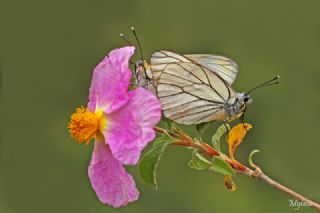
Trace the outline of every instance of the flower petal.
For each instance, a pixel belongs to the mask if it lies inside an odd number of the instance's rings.
[[[122,164],[118,160],[114,158],[109,148],[106,144],[101,141],[96,141],[91,161],[88,170],[89,177],[93,188],[95,191],[99,199],[102,203],[107,204],[115,208],[123,206],[138,199],[139,195],[139,191],[137,189],[134,181],[131,175],[126,172]]]
[[[108,116],[108,125],[104,132],[105,143],[109,145],[114,157],[124,164],[128,162],[123,158],[128,158],[130,154],[127,150],[132,150],[136,145],[136,139],[140,138],[142,131],[141,127],[136,123],[132,114],[126,107],[125,107],[113,113]]]
[[[136,140],[130,141],[129,141],[121,146],[113,146],[112,151],[117,159],[126,165],[136,165],[139,161],[142,150],[146,147],[147,144],[155,138],[155,131],[151,128],[142,128],[142,134]]]
[[[116,49],[110,52],[109,57],[107,56],[100,62],[94,70],[90,88],[89,93],[89,100],[88,107],[90,111],[94,112],[98,108],[103,108],[107,114],[118,109],[127,103],[128,99],[129,99],[127,90],[130,84],[131,72],[129,68],[129,58],[133,55],[134,51],[134,47],[129,46],[124,48]]]
[[[143,88],[137,88],[129,93],[130,99],[126,107],[129,108],[133,115],[134,115],[135,121],[139,123],[141,127],[152,127],[152,128],[160,121],[161,117],[161,107],[160,103],[156,97],[153,93]]]
[[[143,88],[139,88],[130,92],[129,95],[130,99],[127,105],[114,113],[109,118],[110,122],[105,134],[106,141],[110,146],[112,152],[115,157],[124,164],[131,165],[137,164],[140,157],[141,152],[149,142],[155,138],[155,134],[153,127],[160,121],[161,115],[161,111],[160,104],[156,97],[150,92]]]
[[[115,67],[120,68],[120,72],[124,74],[123,77],[123,82],[130,82],[131,75],[128,75],[126,74],[128,73],[129,61],[131,57],[134,53],[134,48],[133,46],[129,46],[127,47],[126,47],[119,49],[112,50],[109,54],[109,58],[111,62]],[[131,71],[129,69],[130,73],[131,74]]]

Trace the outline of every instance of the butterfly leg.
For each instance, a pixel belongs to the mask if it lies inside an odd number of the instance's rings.
[[[247,129],[244,122],[244,118],[246,111],[246,106],[243,111],[243,113],[240,118],[241,121],[243,125],[247,132]]]
[[[228,127],[227,122],[223,122],[223,124],[225,127],[227,131],[227,137],[228,137],[230,130],[229,125]]]

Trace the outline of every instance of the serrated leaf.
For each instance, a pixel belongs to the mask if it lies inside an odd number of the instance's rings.
[[[210,167],[211,164],[212,163],[200,154],[196,152],[193,152],[192,158],[191,159],[188,164],[189,167],[193,169],[200,170],[206,169]]]
[[[220,140],[223,135],[230,129],[230,125],[226,123],[226,124],[221,125],[217,130],[215,134],[214,134],[212,138],[212,142],[214,149],[215,149],[219,152],[221,152],[220,145]]]
[[[220,158],[216,157],[213,160],[212,165],[208,168],[211,170],[216,172],[221,173],[225,175],[233,176],[235,174],[234,171],[230,165],[226,162]]]
[[[155,145],[144,154],[140,161],[138,166],[138,170],[139,174],[143,181],[149,184],[151,184],[157,189],[156,171],[162,154],[167,146],[172,143],[174,139],[168,135],[164,134],[155,141],[156,145]]]

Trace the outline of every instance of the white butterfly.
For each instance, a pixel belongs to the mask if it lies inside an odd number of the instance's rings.
[[[140,59],[135,62],[134,73],[135,83],[137,87],[143,87],[147,88],[150,84],[151,86],[153,81],[152,75],[152,72],[150,68],[150,66],[145,60],[141,59]]]
[[[178,123],[187,125],[196,124],[218,120],[226,122],[230,121],[243,115],[246,109],[246,106],[252,102],[252,100],[249,95],[254,89],[278,83],[274,81],[280,77],[277,77],[258,86],[246,93],[237,93],[231,86],[235,79],[238,71],[238,67],[236,63],[227,57],[208,54],[181,55],[170,51],[163,50],[154,53],[151,58],[151,67],[154,85],[161,104],[164,116]]]
[[[154,88],[153,85],[153,80],[152,73],[150,67],[150,65],[144,59],[141,45],[139,39],[137,35],[134,27],[132,25],[131,30],[137,42],[139,49],[140,55],[140,59],[139,59],[135,62],[131,62],[129,63],[134,63],[134,78],[135,82],[134,85],[138,87],[142,87],[147,89],[154,93],[155,94],[156,93]],[[121,33],[120,32],[120,37],[124,39],[128,44],[129,45],[131,45],[131,42]]]

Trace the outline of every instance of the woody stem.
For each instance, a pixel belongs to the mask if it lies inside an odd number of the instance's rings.
[[[320,204],[316,202],[311,200],[300,194],[287,187],[272,179],[260,170],[260,173],[257,174],[256,172],[248,168],[247,169],[247,170],[243,172],[244,171],[238,171],[241,173],[251,177],[256,177],[271,186],[285,193],[291,197],[295,198],[295,199],[303,202],[307,205],[316,209],[320,211]]]
[[[259,168],[255,171],[254,171],[238,162],[231,159],[227,156],[223,154],[221,154],[206,143],[195,143],[191,138],[188,140],[179,135],[180,134],[173,133],[158,127],[155,127],[154,130],[161,134],[167,133],[172,137],[177,139],[177,142],[172,143],[175,145],[186,146],[195,148],[199,150],[205,154],[210,157],[217,156],[221,157],[225,161],[231,165],[235,171],[251,177],[257,178],[263,181],[269,185],[285,193],[291,197],[303,202],[307,205],[316,209],[320,211],[320,204],[307,198],[302,195],[283,185],[272,179],[262,172]]]

